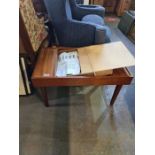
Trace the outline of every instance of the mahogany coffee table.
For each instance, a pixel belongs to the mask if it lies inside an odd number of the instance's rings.
[[[113,74],[111,75],[106,76],[100,75],[96,76],[92,74],[93,75],[82,75],[76,76],[60,77],[56,77],[55,74],[55,70],[57,63],[57,59],[58,51],[69,50],[73,50],[73,48],[65,48],[61,47],[57,48],[53,47],[54,48],[50,47],[51,48],[46,48],[41,51],[38,58],[32,77],[32,82],[34,87],[39,88],[40,88],[42,93],[42,98],[43,96],[45,106],[49,107],[48,99],[48,95],[46,89],[47,87],[60,86],[88,86],[92,85],[96,86],[105,85],[116,85],[113,95],[110,102],[111,107],[114,103],[123,85],[128,85],[132,82],[133,77],[130,73],[127,68],[122,68],[113,70]]]

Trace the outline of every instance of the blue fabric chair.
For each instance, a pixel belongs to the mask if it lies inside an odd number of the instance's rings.
[[[44,0],[46,8],[51,19],[55,30],[58,42],[60,46],[73,47],[79,47],[93,45],[98,44],[102,44],[106,42],[110,42],[110,29],[105,25],[103,20],[104,12],[105,12],[104,8],[100,6],[88,5],[81,5],[83,4],[78,5],[75,0]]]
[[[84,0],[76,0],[77,4],[83,4],[84,2]]]

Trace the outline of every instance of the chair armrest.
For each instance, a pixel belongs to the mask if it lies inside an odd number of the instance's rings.
[[[107,26],[103,26],[93,23],[88,23],[91,25],[95,27],[96,28],[95,33],[94,45],[95,44],[101,44],[106,43],[111,41],[105,36],[108,36],[106,35],[111,36],[111,32],[108,32],[107,30]],[[87,23],[86,21],[85,23]]]
[[[105,41],[105,31],[102,29],[96,29],[95,38],[95,44],[103,44]]]
[[[74,20],[64,20],[66,21],[61,21],[62,23],[57,24],[56,31],[56,32],[58,39],[59,43],[61,46],[70,47],[80,47],[94,44],[94,37],[96,29],[97,28],[93,25],[90,25],[90,24]]]
[[[98,44],[107,43],[111,41],[109,37],[111,36],[111,31],[108,31],[109,28],[107,26],[103,26],[97,25],[96,27],[95,40],[95,44]]]
[[[80,20],[85,16],[91,14],[93,14],[101,16],[103,19],[105,12],[105,8],[101,6],[97,5],[99,6],[89,5],[76,5],[76,6],[73,10],[73,18],[79,20]]]

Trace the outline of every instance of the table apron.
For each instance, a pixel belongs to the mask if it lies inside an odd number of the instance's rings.
[[[101,78],[97,77],[99,78],[57,78],[49,79],[51,78],[39,79],[41,78],[32,79],[33,86],[36,87],[44,87],[61,86],[88,86],[93,85],[97,86],[102,85],[129,85],[131,82],[133,78],[134,77],[120,77],[116,78],[118,77],[113,78],[107,77]]]

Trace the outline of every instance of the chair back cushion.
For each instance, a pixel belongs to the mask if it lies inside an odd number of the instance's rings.
[[[72,19],[72,14],[69,0],[66,0],[66,14],[68,19]]]
[[[48,14],[52,21],[55,26],[58,23],[62,23],[62,21],[69,19],[67,18],[71,19],[72,17],[70,6],[69,0],[44,0],[45,5],[48,12]]]
[[[37,16],[33,7],[32,1],[30,0],[20,0],[20,12],[22,16],[22,18],[24,22],[25,26],[31,42],[33,50],[36,52],[39,48],[41,44],[46,37],[47,36],[47,32],[44,26],[44,22],[43,19],[39,19]]]

